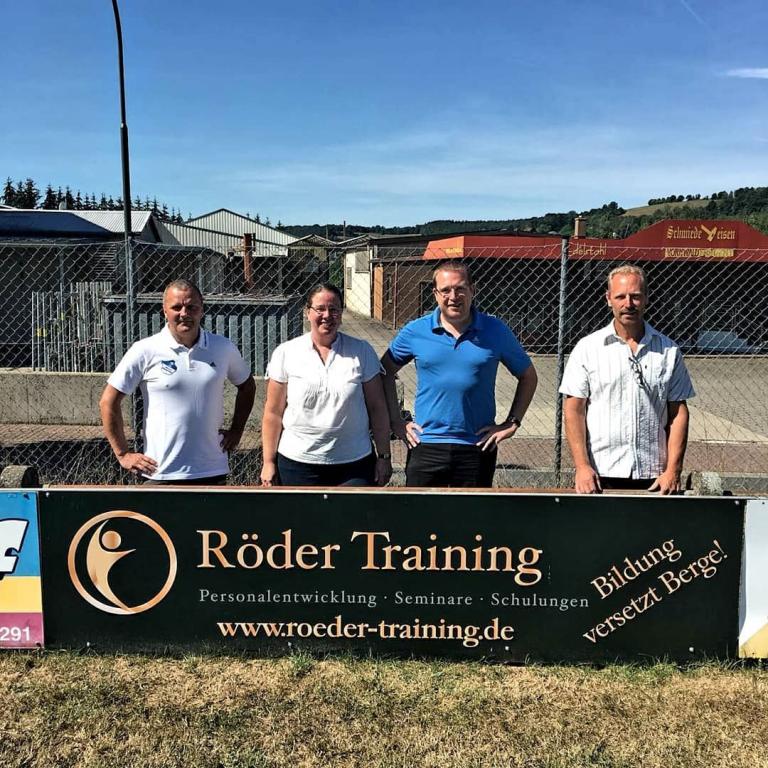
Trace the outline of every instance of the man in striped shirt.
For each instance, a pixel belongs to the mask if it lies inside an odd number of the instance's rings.
[[[609,272],[606,299],[614,317],[608,326],[581,339],[570,355],[559,391],[566,397],[564,408],[566,434],[575,465],[575,487],[578,493],[599,493],[604,489],[627,489],[657,491],[663,495],[681,491],[681,472],[687,441],[689,416],[686,401],[695,394],[679,348],[672,340],[655,330],[643,318],[647,302],[646,278],[642,268],[625,264]]]

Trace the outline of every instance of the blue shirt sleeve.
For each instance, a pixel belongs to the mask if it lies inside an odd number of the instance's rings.
[[[531,359],[525,351],[515,335],[507,325],[498,320],[500,327],[500,357],[501,361],[510,372],[517,377],[521,376],[532,364]]]
[[[400,331],[390,344],[388,351],[393,360],[397,365],[402,366],[413,360],[415,356],[413,350],[413,323],[409,323],[400,330]]]

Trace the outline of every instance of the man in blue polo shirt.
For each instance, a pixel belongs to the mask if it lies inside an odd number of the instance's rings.
[[[434,312],[409,323],[399,332],[382,359],[393,433],[407,443],[409,450],[406,468],[406,485],[413,487],[490,487],[493,481],[498,443],[516,434],[536,390],[537,375],[530,359],[510,329],[499,319],[479,312],[472,305],[474,287],[467,266],[456,260],[439,263],[433,274],[433,291],[438,305]],[[394,375],[411,360],[415,361],[417,376],[414,421],[404,423],[397,405]],[[496,425],[495,384],[499,361],[519,380],[508,417]]]

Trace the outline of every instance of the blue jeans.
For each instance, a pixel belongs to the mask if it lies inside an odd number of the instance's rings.
[[[375,458],[373,453],[355,462],[339,464],[311,464],[292,460],[278,453],[277,458],[277,467],[280,486],[374,486]]]

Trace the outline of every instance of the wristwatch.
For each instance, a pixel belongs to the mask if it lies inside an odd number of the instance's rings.
[[[519,418],[515,416],[511,416],[503,422],[507,425],[514,426],[517,428],[520,428],[522,422]]]
[[[381,453],[377,454],[377,459],[380,459],[391,460],[391,453],[387,452],[388,453]]]

